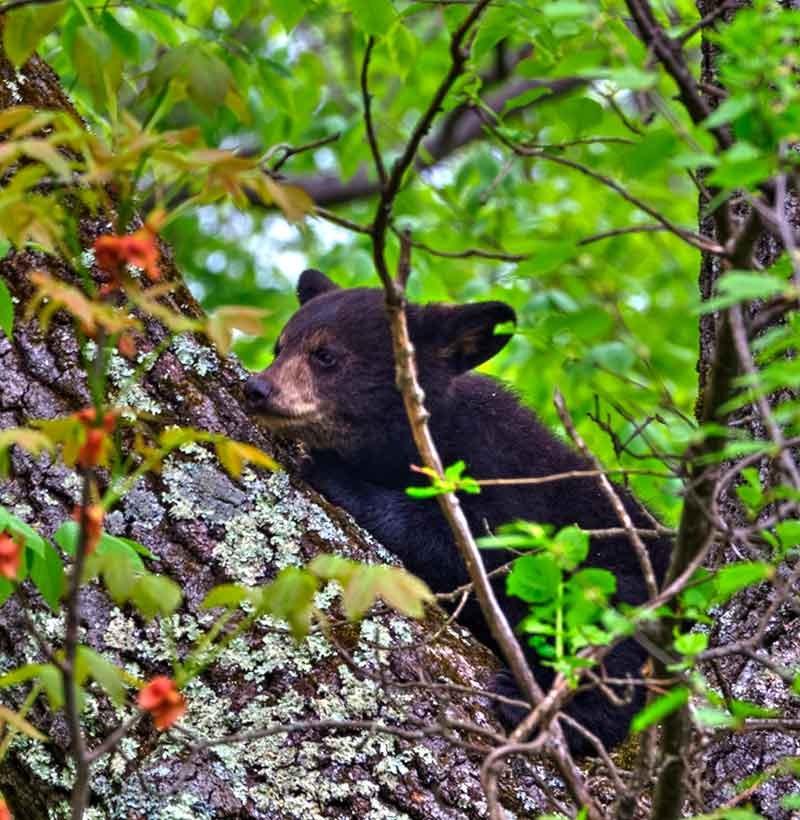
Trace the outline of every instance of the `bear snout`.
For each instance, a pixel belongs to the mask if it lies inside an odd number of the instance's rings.
[[[256,375],[251,375],[245,384],[244,389],[244,395],[249,411],[256,412],[267,409],[270,405],[270,397],[273,392],[273,386],[267,381]]]

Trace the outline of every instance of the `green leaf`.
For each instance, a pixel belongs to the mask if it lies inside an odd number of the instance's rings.
[[[632,722],[631,727],[632,732],[636,733],[640,732],[649,726],[660,721],[665,717],[686,705],[689,698],[689,690],[685,687],[677,687],[665,695],[658,698],[636,715]]]
[[[570,571],[587,558],[589,549],[589,535],[576,526],[562,528],[553,538],[552,544],[547,547],[548,551],[555,559],[560,567],[565,570]]]
[[[506,593],[532,603],[540,604],[553,599],[562,580],[561,572],[555,560],[550,555],[528,555],[517,558],[506,580]]]
[[[654,72],[644,71],[634,66],[626,66],[618,68],[591,67],[579,72],[583,76],[606,79],[614,83],[621,88],[626,88],[632,90],[644,90],[652,87],[657,83],[658,75]]]
[[[86,665],[91,676],[104,690],[115,704],[119,706],[124,704],[126,700],[126,694],[123,682],[123,674],[121,670],[101,655],[88,647],[82,646],[77,649],[81,659]]]
[[[389,0],[350,0],[350,6],[352,13],[354,26],[367,34],[380,36],[388,32],[397,19],[397,15],[392,4]]]
[[[221,106],[231,102],[229,95],[237,96],[233,75],[226,63],[194,42],[184,43],[168,52],[163,56],[148,78],[148,87],[151,93],[156,94],[171,82],[175,82],[184,89],[187,96],[205,113],[210,115]]]
[[[68,554],[73,556],[76,554],[79,531],[79,527],[78,523],[71,519],[64,522],[53,535],[53,540]]]
[[[711,129],[730,122],[753,108],[756,104],[756,99],[754,95],[748,93],[744,94],[731,96],[726,99],[708,116],[703,124],[706,128]]]
[[[138,62],[140,58],[139,40],[134,32],[119,23],[115,16],[109,10],[104,10],[100,16],[100,25],[111,41],[118,52],[128,60],[134,63]]]
[[[777,717],[781,714],[778,709],[764,707],[750,702],[733,699],[729,704],[732,713],[736,718],[743,719],[752,717],[759,718],[766,718]]]
[[[44,599],[55,612],[58,608],[58,604],[64,589],[64,569],[60,554],[48,543],[44,541],[44,549],[42,554],[34,553],[30,567],[30,575],[32,580]]]
[[[759,299],[766,299],[789,291],[791,285],[783,278],[765,273],[756,273],[744,271],[732,271],[722,276],[717,285],[717,295],[702,303],[701,313],[710,313],[737,303]]]
[[[307,13],[309,6],[308,0],[271,0],[270,8],[285,30],[288,34],[298,24]]]
[[[14,592],[14,585],[8,580],[4,578],[0,578],[0,606],[2,606]]]
[[[548,273],[560,267],[573,258],[578,252],[575,242],[571,240],[553,240],[539,243],[528,259],[518,264],[514,274],[520,278],[536,277]]]
[[[276,579],[262,590],[262,604],[266,612],[287,622],[296,641],[306,637],[310,628],[311,613],[313,598],[318,589],[318,581],[309,571],[296,567],[287,567],[280,572]]]
[[[10,532],[14,538],[22,541],[26,549],[39,556],[44,556],[46,545],[45,540],[31,527],[24,521],[18,517],[12,514],[4,508],[0,506],[0,521],[2,524],[0,531]]]
[[[95,552],[87,562],[87,573],[91,574],[98,573],[102,575],[105,586],[110,596],[119,607],[134,595],[134,589],[142,576],[139,568],[134,565],[131,559],[131,553],[127,551],[113,551],[101,553]]]
[[[95,103],[100,108],[104,108],[109,100],[115,96],[122,79],[122,60],[110,37],[103,30],[86,26],[79,29],[75,36],[73,60],[79,80],[90,92]]]
[[[709,182],[725,189],[747,187],[752,187],[770,176],[773,171],[775,162],[774,158],[763,153],[756,147],[746,142],[738,142],[731,148],[721,155],[719,163],[708,177]]]
[[[605,109],[597,102],[587,97],[573,97],[561,102],[554,108],[554,112],[570,129],[573,135],[580,135],[597,126],[603,119]],[[552,5],[548,3],[546,7]]]
[[[706,633],[694,632],[679,636],[674,642],[675,650],[682,654],[691,656],[696,655],[702,652],[707,648],[708,642],[708,636]]]
[[[93,556],[102,556],[109,555],[120,556],[126,559],[135,572],[143,572],[145,568],[139,554],[152,558],[155,557],[142,545],[129,539],[118,537],[103,531],[99,540]],[[79,524],[71,519],[64,522],[58,529],[52,538],[67,554],[75,556],[80,532]],[[97,571],[101,571],[100,566]]]
[[[554,0],[554,2],[548,2],[542,5],[541,10],[545,18],[552,20],[566,20],[571,19],[584,20],[588,20],[592,18],[597,14],[597,10],[595,6],[576,0]]]
[[[323,553],[316,556],[308,565],[307,570],[320,579],[326,581],[335,580],[344,586],[358,569],[360,565],[356,562],[331,553]]]
[[[223,584],[214,587],[206,596],[203,601],[202,606],[208,608],[220,607],[233,608],[237,608],[244,600],[253,600],[254,590],[245,586],[237,584]]]
[[[64,703],[64,698],[63,679],[60,671],[55,667],[49,664],[41,667],[38,674],[38,679],[43,686],[52,710],[56,711],[62,707]]]
[[[752,561],[754,562],[739,562],[725,566],[718,571],[716,578],[716,586],[718,593],[722,600],[726,600],[739,591],[749,586],[760,583],[773,577],[775,569],[772,565],[764,562]]]
[[[12,686],[38,677],[44,665],[36,663],[37,664],[28,664],[14,669],[0,677],[0,688]]]
[[[781,807],[789,811],[796,810],[800,810],[800,792],[795,792],[791,794],[781,797]]]
[[[7,13],[3,33],[3,44],[7,58],[18,68],[32,55],[41,40],[59,23],[69,4],[68,0],[44,5],[27,6]]]
[[[13,303],[11,295],[5,282],[0,279],[0,329],[2,329],[9,340],[12,338],[14,314]]]
[[[182,594],[180,586],[170,579],[163,576],[148,574],[139,578],[131,591],[130,599],[143,615],[146,620],[150,620],[157,615],[167,616],[172,614],[180,605],[182,598]]]

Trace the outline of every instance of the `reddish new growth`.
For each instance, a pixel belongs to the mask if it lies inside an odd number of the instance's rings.
[[[111,276],[111,281],[104,285],[103,292],[107,293],[119,287],[121,275],[128,263],[144,270],[150,280],[154,282],[160,279],[159,265],[159,252],[156,232],[147,224],[133,234],[121,236],[104,235],[95,240],[94,247],[97,266]]]
[[[21,562],[22,547],[9,533],[2,533],[0,536],[0,576],[9,580],[16,580]],[[4,820],[2,814],[0,814],[0,820]]]
[[[92,407],[88,407],[76,414],[76,418],[87,428],[86,438],[77,455],[77,464],[84,469],[103,463],[106,450],[109,445],[107,435],[113,432],[116,424],[117,412],[111,411],[103,415],[102,427],[93,426],[96,420],[96,410]]]
[[[86,512],[86,535],[85,554],[92,554],[96,548],[102,535],[104,512],[102,506],[94,504],[87,507]],[[80,525],[82,514],[82,507],[78,505],[74,509],[72,518]]]
[[[0,799],[0,820],[13,820],[13,817],[7,805],[5,800]]]
[[[142,710],[150,712],[154,724],[158,730],[163,730],[168,728],[187,710],[184,695],[176,689],[174,680],[166,676],[158,676],[140,690],[137,700],[139,706]]]

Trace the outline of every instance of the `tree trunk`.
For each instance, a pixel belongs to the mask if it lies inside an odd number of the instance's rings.
[[[487,816],[479,775],[480,756],[467,751],[462,739],[480,745],[480,737],[449,729],[450,739],[434,734],[409,739],[372,731],[301,731],[192,753],[181,733],[158,734],[148,719],[92,768],[92,818],[437,818],[457,820]],[[392,556],[358,530],[348,518],[287,477],[245,471],[241,481],[232,481],[207,449],[191,445],[167,460],[161,473],[142,479],[105,521],[109,532],[138,540],[156,556],[149,567],[174,579],[184,588],[185,606],[172,618],[146,624],[129,609],[114,607],[96,583],[84,588],[81,598],[83,641],[142,679],[170,672],[171,640],[180,657],[212,619],[200,603],[211,586],[230,580],[252,584],[265,582],[284,566],[303,563],[320,551],[335,551],[362,561],[393,562]],[[435,644],[416,646],[442,627],[443,616],[438,610],[418,624],[380,607],[358,627],[340,627],[337,640],[352,654],[352,666],[318,633],[296,646],[285,632],[265,624],[231,646],[217,662],[187,686],[188,713],[182,723],[203,739],[317,718],[372,720],[411,730],[439,722],[446,704],[448,718],[498,730],[487,701],[439,690],[376,685],[379,674],[396,683],[447,681],[486,688],[495,662],[463,629],[449,628]],[[0,429],[71,413],[90,403],[79,343],[69,317],[56,313],[46,333],[22,316],[33,290],[28,275],[37,268],[74,283],[74,273],[60,261],[35,251],[11,251],[0,264],[0,273],[16,300],[14,339],[0,339]],[[216,432],[273,451],[272,445],[241,408],[244,369],[197,338],[183,334],[156,359],[136,386],[118,395],[132,368],[114,353],[109,390],[118,402],[149,413],[154,431],[169,423]],[[65,718],[37,704],[30,717],[50,735],[46,746],[18,735],[0,769],[0,788],[18,820],[65,817],[72,778],[66,752],[69,740]],[[13,448],[11,477],[0,485],[0,502],[49,538],[80,499],[76,473],[44,456],[36,460]],[[0,60],[0,108],[22,104],[73,111],[50,68],[35,57],[18,74],[6,60]],[[23,621],[17,597],[0,608],[0,671],[41,659]],[[91,690],[83,720],[91,748],[136,710],[117,708]],[[529,770],[517,768],[504,784],[504,804],[528,817],[545,804]],[[56,648],[63,639],[63,618],[54,616],[31,588],[29,615]],[[80,228],[84,248],[109,228],[104,218],[81,217]],[[166,335],[162,325],[146,319],[141,354],[153,350]],[[200,309],[181,285],[170,299],[173,307],[195,317]],[[166,250],[161,264],[164,279],[181,283]],[[20,706],[23,686],[1,691],[4,703]],[[334,608],[333,595],[323,595],[322,609]]]
[[[748,777],[765,771],[787,758],[800,754],[800,735],[765,731],[742,734],[724,733],[723,740],[712,739],[695,768],[695,795],[702,796],[700,811],[707,811],[728,801],[739,791],[735,786]],[[797,699],[780,677],[759,663],[739,655],[728,655],[706,670],[707,679],[726,697],[749,701],[775,710],[789,718],[800,716]],[[710,646],[723,646],[751,635],[770,604],[771,585],[749,587],[715,613]],[[796,610],[788,603],[776,612],[770,624],[764,645],[773,661],[789,669],[796,668],[800,652],[800,621]],[[767,780],[748,799],[755,809],[771,820],[787,820],[797,815],[779,806],[784,795],[800,790],[800,779],[787,774]],[[714,314],[706,314],[700,321],[699,380],[698,407],[702,407],[717,344],[718,323]],[[784,250],[780,241],[772,234],[764,234],[756,241],[754,259],[763,268],[770,267]],[[705,254],[701,265],[699,288],[703,300],[712,297],[721,272],[718,258]],[[703,38],[701,80],[709,86],[720,86],[717,65],[718,50],[708,38]],[[744,512],[732,487],[730,492],[719,500],[719,509],[727,525],[734,527],[745,523]],[[730,419],[748,428],[754,439],[767,437],[756,406],[747,405]],[[720,543],[713,558],[716,564],[748,558],[769,560],[770,556],[741,555],[732,543]],[[787,214],[792,225],[800,226],[800,202],[790,195],[787,199]],[[718,0],[699,0],[698,11],[702,17],[718,7]],[[700,219],[703,234],[714,236],[714,219]],[[779,581],[791,575],[792,567],[783,561],[778,568]],[[765,458],[762,467],[762,480],[769,482],[769,460]],[[747,206],[742,206],[737,215],[743,220],[747,214]],[[712,108],[720,101],[710,96],[707,101]],[[729,21],[736,12],[732,7],[725,17]],[[701,214],[706,204],[701,201]]]

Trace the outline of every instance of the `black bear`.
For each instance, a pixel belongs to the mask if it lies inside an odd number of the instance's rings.
[[[277,434],[303,442],[310,454],[308,483],[349,513],[436,592],[448,591],[467,582],[467,572],[436,501],[410,498],[403,490],[419,480],[408,468],[419,460],[395,378],[391,339],[381,290],[365,288],[341,289],[319,271],[306,270],[297,284],[300,307],[279,335],[273,363],[261,373],[250,377],[245,389],[249,410]],[[502,302],[461,305],[437,304],[408,306],[407,315],[434,439],[445,465],[463,459],[470,475],[483,479],[539,476],[589,467],[584,459],[552,434],[498,381],[470,371],[502,349],[511,336],[495,332],[496,325],[515,321],[514,310]],[[479,535],[518,518],[561,527],[576,524],[587,530],[620,526],[618,518],[594,477],[529,486],[519,485],[485,487],[480,494],[462,496],[463,507],[473,532]],[[565,711],[611,747],[625,738],[631,717],[644,704],[641,686],[624,705],[614,704],[597,688],[577,694]],[[626,537],[593,539],[586,564],[611,570],[617,576],[617,599],[634,605],[647,599],[638,559]],[[619,643],[603,663],[609,678],[639,677],[647,654],[633,639]],[[476,601],[466,606],[461,620],[479,640],[496,649]],[[527,603],[506,595],[502,577],[496,583],[496,593],[512,626],[527,613]],[[670,543],[661,539],[648,546],[659,581],[669,560]],[[546,689],[553,680],[552,670],[540,664],[535,650],[524,647],[537,681]],[[620,489],[619,495],[636,526],[651,526],[638,502]],[[484,551],[484,563],[491,570],[514,557],[505,551]],[[576,753],[592,752],[584,736],[569,730],[569,743]],[[509,675],[500,673],[497,689],[507,694],[515,691]],[[506,722],[521,715],[505,711]]]

